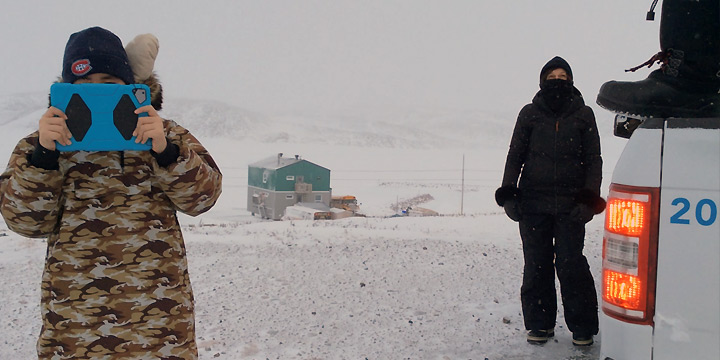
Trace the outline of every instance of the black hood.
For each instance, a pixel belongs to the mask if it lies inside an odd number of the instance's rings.
[[[556,56],[550,60],[545,64],[541,70],[540,75],[540,85],[545,80],[547,76],[552,70],[560,68],[565,70],[571,81],[574,79],[571,68],[568,62],[559,56]]]

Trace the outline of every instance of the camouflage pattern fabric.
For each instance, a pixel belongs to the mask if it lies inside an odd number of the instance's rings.
[[[18,143],[0,180],[1,212],[9,228],[26,237],[48,237],[46,261],[42,279],[42,327],[37,346],[39,359],[198,359],[194,323],[194,306],[184,243],[175,211],[197,216],[211,208],[221,193],[222,176],[216,164],[201,144],[185,129],[171,121],[165,120],[169,141],[180,146],[180,155],[177,162],[163,169],[148,151],[102,152],[75,151],[60,153],[59,170],[46,170],[32,166],[28,160],[38,140],[36,131]]]

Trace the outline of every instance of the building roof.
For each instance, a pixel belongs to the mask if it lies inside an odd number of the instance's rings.
[[[303,159],[299,157],[295,158],[289,158],[274,156],[272,156],[265,159],[256,162],[249,165],[251,167],[261,168],[268,169],[278,169],[303,161],[305,161],[319,167],[324,168],[324,167],[318,165]]]

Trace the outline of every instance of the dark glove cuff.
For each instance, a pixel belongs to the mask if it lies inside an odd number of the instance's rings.
[[[47,170],[55,170],[59,169],[58,159],[60,154],[58,150],[50,150],[45,148],[38,143],[34,151],[29,157],[29,161],[31,165],[40,168]]]
[[[179,156],[179,146],[172,143],[168,140],[167,145],[164,151],[160,153],[157,153],[151,150],[151,153],[161,167],[167,167],[172,164],[176,162]]]
[[[583,189],[578,192],[575,198],[576,203],[582,204],[587,206],[592,209],[594,214],[598,214],[602,213],[605,209],[606,205],[606,201],[601,197],[593,191],[588,189]]]
[[[496,190],[495,195],[496,202],[499,206],[503,206],[507,200],[514,199],[519,199],[520,195],[519,189],[514,186],[508,185],[500,187]]]

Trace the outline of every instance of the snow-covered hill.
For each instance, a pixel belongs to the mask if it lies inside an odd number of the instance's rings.
[[[270,143],[310,143],[332,145],[380,148],[411,148],[428,149],[442,147],[468,147],[507,144],[506,134],[512,127],[513,123],[505,118],[478,112],[446,113],[439,111],[390,112],[366,116],[351,113],[341,116],[317,116],[313,117],[281,116],[273,118],[221,103],[184,99],[167,101],[163,115],[176,120],[202,137],[222,137]],[[480,143],[479,133],[483,134],[484,143]]]

